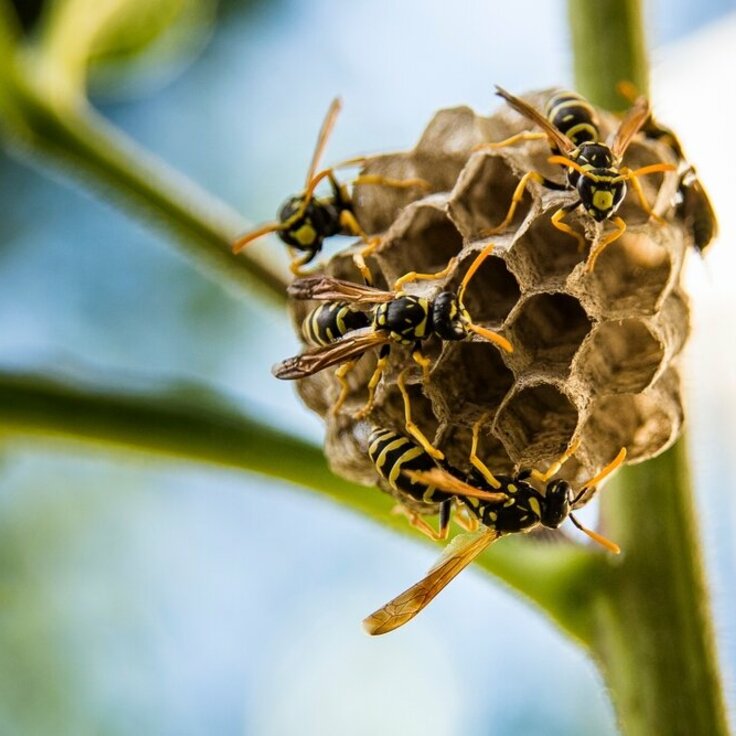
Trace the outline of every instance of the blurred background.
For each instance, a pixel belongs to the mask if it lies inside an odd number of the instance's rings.
[[[305,492],[266,479],[142,457],[95,454],[83,446],[36,447],[4,440],[0,447],[0,734],[223,734],[421,734],[571,735],[616,733],[614,715],[594,666],[537,613],[503,589],[468,571],[413,625],[385,639],[371,640],[360,629],[361,618],[424,573],[436,551],[394,536]],[[284,197],[300,187],[323,115],[332,96],[341,93],[345,105],[326,159],[411,147],[436,109],[463,103],[485,113],[495,107],[494,82],[514,91],[572,83],[565,2],[512,3],[364,0],[341,4],[332,0],[195,1],[176,29],[141,55],[126,53],[95,70],[92,99],[117,126],[256,222],[271,218]],[[142,378],[181,393],[194,381],[214,387],[272,421],[319,441],[321,426],[298,402],[291,386],[272,379],[268,367],[297,348],[287,320],[273,310],[236,299],[194,270],[161,236],[73,186],[2,155],[0,167],[0,367],[78,373],[133,387]],[[721,216],[722,236],[704,261],[693,256],[688,266],[695,325],[687,359],[691,441],[721,657],[731,704],[736,653],[736,491],[732,460],[736,447],[736,352],[732,186],[736,24],[735,0],[657,0],[646,7],[658,117],[679,132]],[[16,1],[30,30],[40,2]],[[279,245],[269,243],[274,258],[285,258]],[[642,513],[657,513],[642,497]]]

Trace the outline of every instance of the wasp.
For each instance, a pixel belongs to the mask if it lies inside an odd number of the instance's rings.
[[[465,478],[458,470],[437,462],[407,438],[387,430],[374,429],[371,435],[369,453],[379,474],[397,491],[416,499],[439,502],[441,531],[427,530],[409,513],[411,523],[434,539],[446,538],[452,506],[459,507],[466,513],[466,521],[461,524],[471,531],[456,536],[424,578],[364,619],[363,626],[370,635],[383,635],[404,625],[419,613],[470,563],[500,537],[515,533],[527,533],[541,526],[557,530],[568,517],[576,527],[610,552],[617,554],[621,551],[616,544],[582,525],[572,513],[591,491],[624,462],[626,455],[625,448],[604,468],[575,492],[570,483],[561,479],[550,480],[578,447],[574,444],[544,472],[528,468],[511,475],[494,475],[477,456],[478,432],[484,416],[474,426],[470,459],[473,469]],[[535,484],[546,486],[543,494]]]
[[[347,185],[339,183],[335,175],[335,169],[345,166],[356,166],[365,162],[365,158],[355,158],[334,166],[318,171],[320,161],[342,106],[340,98],[335,98],[331,104],[322,125],[307,173],[304,190],[299,194],[289,197],[279,210],[276,221],[265,224],[238,237],[232,245],[233,252],[237,254],[256,239],[274,231],[287,246],[292,254],[291,272],[299,277],[302,267],[309,263],[320,253],[325,239],[338,234],[360,237],[368,246],[366,251],[371,252],[379,243],[372,239],[363,231],[356,218],[352,199]],[[429,189],[429,184],[420,178],[400,180],[374,175],[363,175],[352,179],[352,186],[370,184],[406,188]],[[362,253],[355,256],[355,262],[367,283],[371,283],[371,275],[367,268]],[[325,179],[331,187],[330,195],[322,197],[316,196],[316,188]]]
[[[429,377],[430,360],[422,353],[422,343],[434,336],[444,341],[460,341],[475,333],[509,353],[514,350],[508,339],[474,323],[463,304],[464,293],[470,280],[483,262],[493,251],[493,244],[489,244],[476,257],[465,274],[457,292],[443,291],[432,300],[404,292],[404,285],[418,280],[443,278],[456,266],[454,258],[443,271],[432,274],[411,272],[397,279],[391,292],[325,276],[316,276],[298,279],[289,286],[288,293],[292,298],[330,302],[327,307],[318,307],[304,320],[303,333],[312,344],[320,346],[275,365],[273,373],[278,379],[293,380],[303,378],[340,363],[337,376],[342,385],[341,394],[333,408],[333,414],[339,409],[347,395],[348,387],[344,377],[355,361],[370,348],[380,347],[378,362],[368,384],[369,400],[357,416],[366,416],[373,406],[375,391],[389,358],[391,344],[413,345],[412,358],[423,369],[425,382]],[[356,317],[352,306],[371,309],[370,325],[356,330],[351,326]]]
[[[596,261],[605,248],[620,237],[626,231],[626,224],[620,216],[613,217],[623,201],[627,191],[627,181],[631,183],[645,212],[656,219],[662,221],[651,209],[638,178],[645,175],[675,170],[675,165],[662,162],[633,170],[620,164],[631,142],[650,116],[649,102],[643,97],[639,97],[621,121],[610,145],[601,142],[597,119],[592,106],[577,93],[566,91],[556,92],[550,99],[543,114],[524,101],[497,86],[497,93],[515,110],[542,129],[541,133],[525,131],[500,142],[482,145],[478,148],[496,148],[513,144],[520,140],[547,139],[553,152],[547,162],[560,165],[566,168],[566,180],[564,184],[549,180],[537,171],[527,172],[519,181],[506,216],[498,226],[487,231],[488,235],[500,232],[512,222],[517,207],[529,182],[533,181],[551,190],[576,192],[576,199],[558,210],[551,218],[552,224],[559,230],[577,239],[581,250],[585,248],[585,238],[563,221],[567,214],[580,207],[599,224],[611,218],[616,229],[602,238],[589,256],[586,269],[593,270]]]
[[[663,125],[651,114],[640,129],[646,138],[662,142],[670,148],[678,161],[679,178],[678,187],[678,200],[676,208],[676,216],[683,220],[692,237],[693,246],[702,255],[706,249],[718,234],[718,222],[710,199],[698,176],[694,166],[688,162],[682,145],[679,139],[671,129]],[[617,88],[620,94],[630,100],[636,97],[636,88],[631,82],[619,82]]]

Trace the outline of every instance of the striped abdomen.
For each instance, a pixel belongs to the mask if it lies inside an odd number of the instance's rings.
[[[370,436],[368,453],[378,473],[392,489],[400,494],[405,494],[417,501],[429,503],[438,503],[451,497],[451,495],[437,490],[435,486],[413,481],[401,471],[407,470],[426,471],[438,466],[431,456],[406,436],[388,429],[374,428]]]
[[[370,326],[370,320],[368,315],[352,308],[349,304],[342,302],[331,302],[320,305],[310,312],[303,322],[302,331],[305,341],[311,345],[319,347],[328,345],[339,339],[351,331]]]
[[[598,122],[595,112],[590,104],[580,95],[571,91],[558,91],[551,96],[545,108],[545,113],[548,121],[569,138],[577,147],[585,142],[597,142],[599,138]]]

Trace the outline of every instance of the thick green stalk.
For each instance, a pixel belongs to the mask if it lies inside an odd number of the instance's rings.
[[[701,554],[685,442],[682,438],[674,447],[652,461],[623,469],[601,500],[606,529],[625,551],[620,564],[611,564],[597,587],[596,601],[591,611],[594,634],[591,647],[605,678],[618,713],[621,728],[627,736],[678,735],[724,736],[729,733],[716,657],[706,581]],[[569,0],[578,90],[595,103],[616,111],[628,106],[617,94],[616,85],[621,80],[633,81],[642,93],[649,89],[640,6],[638,0]]]
[[[0,439],[72,440],[108,448],[138,451],[264,474],[316,491],[321,495],[394,530],[425,540],[400,517],[389,513],[395,502],[387,494],[343,480],[329,471],[320,448],[230,408],[230,402],[201,387],[190,391],[191,399],[161,393],[129,393],[108,389],[83,389],[52,378],[20,374],[0,373]],[[534,545],[527,540],[503,539],[479,559],[479,565],[546,610],[561,628],[581,641],[594,633],[579,619],[580,595],[591,594],[580,582],[595,576],[602,557],[578,546],[567,545]],[[571,595],[567,580],[574,581],[575,594]]]
[[[179,245],[192,262],[217,279],[218,283],[235,288],[237,294],[251,296],[256,292],[276,305],[285,303],[285,276],[274,264],[278,259],[257,259],[251,255],[236,257],[231,253],[231,244],[237,235],[249,229],[249,223],[237,213],[143,149],[98,114],[81,98],[52,103],[52,98],[25,73],[27,61],[6,76],[2,108],[5,132],[12,144],[9,151],[23,153],[45,165],[49,164],[89,184],[91,190],[104,193],[110,198],[155,225],[163,227],[175,236],[174,243]]]
[[[697,524],[697,512],[690,490],[690,476],[685,438],[681,438],[673,448],[652,461],[623,469],[601,500],[608,530],[626,552],[621,564],[610,570],[595,605],[595,633],[592,646],[611,691],[625,733],[631,736],[649,736],[654,733],[674,736],[700,734],[715,736],[729,734],[722,694]]]

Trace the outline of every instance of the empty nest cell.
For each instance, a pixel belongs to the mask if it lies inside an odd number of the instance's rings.
[[[516,369],[523,370],[532,368],[540,372],[569,372],[572,360],[591,328],[591,320],[577,299],[569,294],[559,293],[542,293],[530,297],[521,302],[513,314],[507,332],[514,349],[511,359]]]
[[[558,458],[567,448],[574,435],[579,419],[578,411],[574,404],[558,385],[547,383],[539,383],[520,389],[514,387],[509,397],[500,408],[493,426],[494,433],[503,443],[511,459],[525,467],[538,464],[542,458],[549,462]]]

